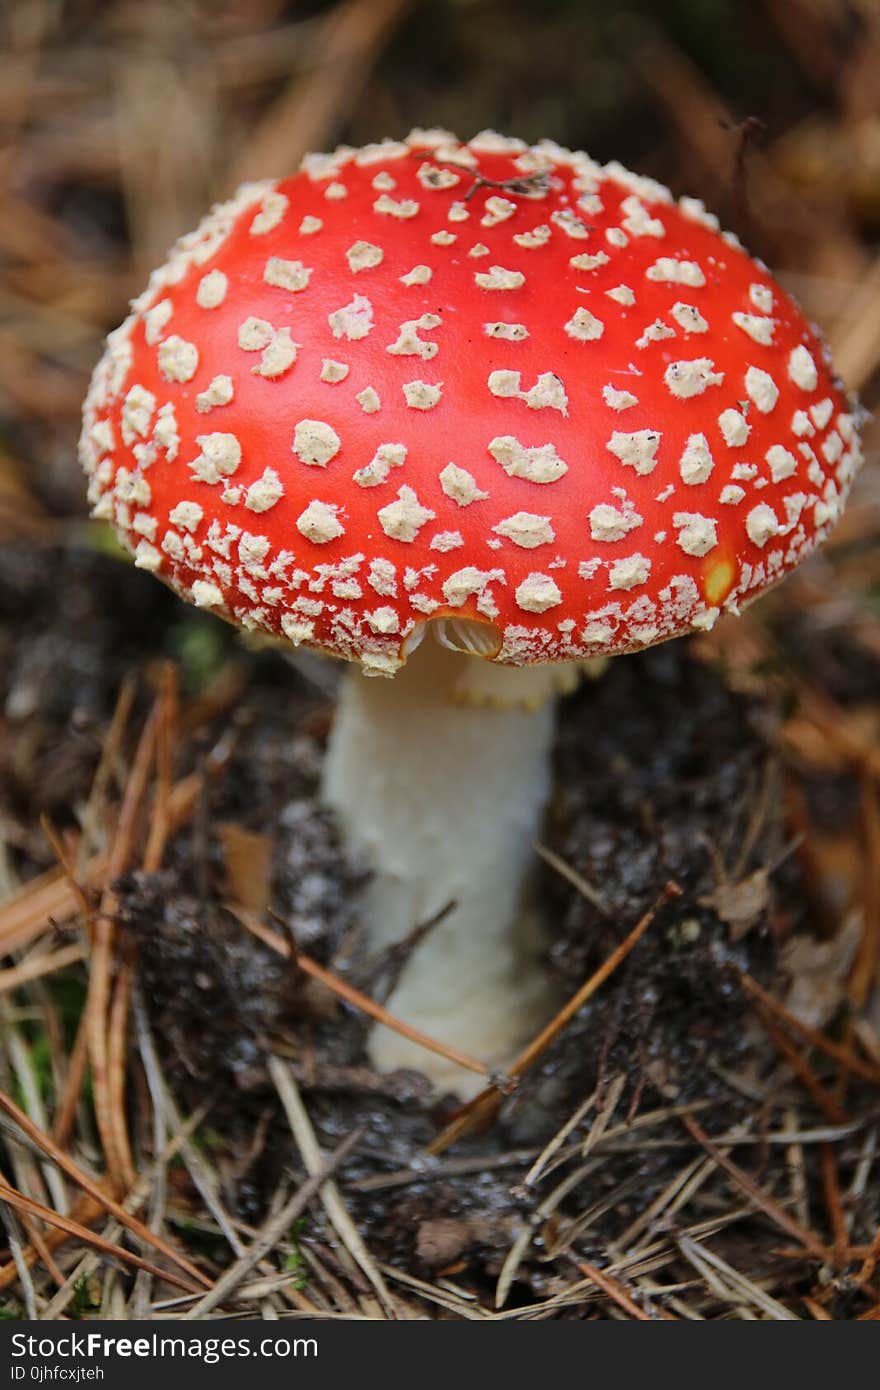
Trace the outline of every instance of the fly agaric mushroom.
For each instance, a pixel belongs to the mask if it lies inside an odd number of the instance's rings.
[[[695,199],[675,200],[658,183],[545,142],[534,147],[487,132],[462,145],[446,132],[415,132],[408,139],[307,158],[292,178],[246,186],[178,244],[108,344],[87,398],[81,448],[94,515],[112,521],[137,564],[228,621],[351,661],[328,750],[324,788],[351,844],[368,853],[374,872],[363,913],[370,948],[387,946],[453,899],[455,907],[413,952],[389,1005],[399,1016],[487,1061],[502,1062],[548,1007],[523,894],[547,789],[553,694],[585,659],[627,652],[712,624],[773,585],[822,541],[839,515],[859,461],[857,420],[817,338],[788,296]],[[370,1044],[376,1064],[431,1067],[433,1059],[380,1028]],[[460,1071],[430,1073],[461,1088]]]

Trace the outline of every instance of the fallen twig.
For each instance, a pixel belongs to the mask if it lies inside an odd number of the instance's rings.
[[[506,1079],[517,1079],[537,1060],[566,1025],[618,967],[637,944],[662,908],[681,891],[676,884],[669,882],[654,905],[646,912],[627,936],[545,1027],[526,1047],[507,1070]],[[433,1156],[441,1153],[472,1127],[489,1123],[501,1105],[502,1086],[493,1084],[460,1109],[456,1117],[427,1148]]]

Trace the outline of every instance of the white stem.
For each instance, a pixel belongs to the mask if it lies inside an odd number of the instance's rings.
[[[374,871],[363,905],[367,947],[372,953],[402,939],[453,899],[457,905],[411,954],[387,1007],[399,1018],[493,1066],[503,1065],[553,1011],[548,986],[538,960],[540,934],[525,902],[533,846],[548,793],[554,700],[547,698],[547,673],[535,672],[536,708],[474,706],[449,698],[469,666],[478,665],[485,695],[485,662],[444,649],[429,637],[392,680],[368,679],[355,670],[344,681],[325,764],[323,796],[339,817],[349,844],[365,854]],[[377,1025],[368,1044],[372,1060],[381,1070],[413,1066],[462,1095],[475,1090],[473,1076]],[[506,673],[501,667],[491,669],[501,693]]]

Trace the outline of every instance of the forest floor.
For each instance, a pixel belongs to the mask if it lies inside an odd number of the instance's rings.
[[[255,0],[215,34],[196,8],[104,6],[78,25],[34,0],[7,47],[0,110],[10,154],[4,166],[0,474],[0,1219],[0,1311],[4,1317],[249,1317],[843,1319],[880,1318],[880,508],[876,425],[867,426],[868,463],[840,527],[821,555],[739,620],[723,620],[713,633],[615,661],[561,704],[539,885],[560,996],[581,1004],[515,1077],[462,1108],[415,1072],[376,1075],[363,1047],[394,962],[365,960],[357,935],[362,866],[348,860],[317,793],[337,674],[329,663],[255,650],[130,567],[84,512],[74,453],[78,407],[100,339],[166,246],[221,189],[230,163],[228,132],[212,114],[219,93],[243,134],[230,161],[258,176],[310,146],[373,137],[371,110],[389,126],[437,121],[524,127],[540,113],[561,139],[593,121],[602,137],[620,120],[625,159],[714,203],[825,326],[840,370],[871,407],[880,396],[880,263],[870,247],[880,225],[880,122],[864,53],[880,48],[880,25],[865,17],[865,34],[802,35],[770,4],[747,7],[758,39],[780,63],[769,135],[738,185],[736,130],[763,70],[739,72],[740,99],[716,89],[711,53],[685,53],[675,29],[642,18],[610,33],[583,19],[587,64],[617,63],[614,94],[596,78],[594,111],[549,102],[577,7],[523,5],[516,39],[495,7],[349,3],[311,7],[305,20]],[[165,18],[212,52],[182,95]],[[433,60],[414,84],[423,9],[439,17]],[[185,137],[163,144],[164,89],[189,111]],[[547,58],[525,109],[515,80],[533,52]],[[636,118],[647,101],[663,117],[649,142]],[[803,7],[812,24],[831,23],[835,8]],[[836,67],[813,60],[835,40]],[[466,62],[482,74],[479,101]]]

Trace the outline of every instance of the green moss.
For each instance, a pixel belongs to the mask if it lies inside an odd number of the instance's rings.
[[[305,1227],[305,1217],[294,1222],[289,1231],[288,1240],[291,1248],[285,1256],[283,1268],[292,1275],[291,1283],[294,1288],[301,1291],[306,1287],[308,1280],[308,1268],[299,1244],[299,1237]]]

